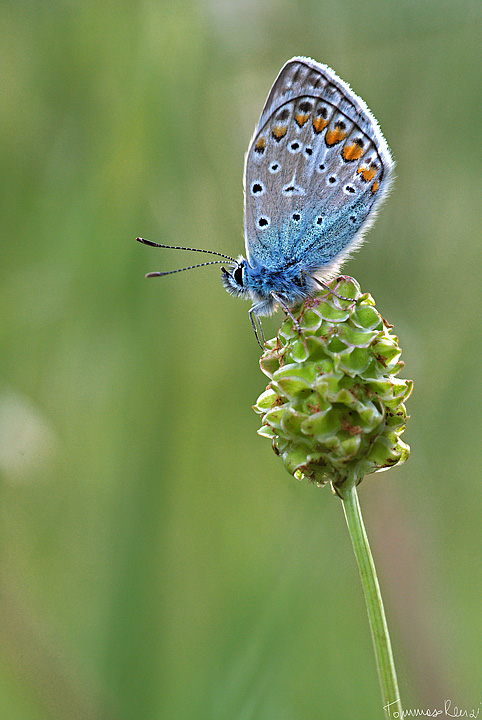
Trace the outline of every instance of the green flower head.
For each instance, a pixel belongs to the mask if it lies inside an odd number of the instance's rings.
[[[305,302],[297,314],[298,328],[288,316],[283,323],[276,338],[268,341],[260,361],[261,369],[270,380],[266,390],[259,398],[253,409],[263,417],[259,434],[272,439],[274,450],[281,458],[287,470],[298,479],[306,478],[321,485],[330,482],[340,495],[345,488],[358,484],[366,474],[377,472],[402,463],[409,457],[409,447],[401,439],[407,418],[404,402],[412,391],[412,381],[395,377],[403,366],[397,337],[390,332],[392,328],[375,309],[373,300],[369,294],[362,294],[358,285],[352,278],[342,277],[331,282],[326,293]]]

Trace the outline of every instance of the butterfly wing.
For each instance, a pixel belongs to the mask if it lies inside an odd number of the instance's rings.
[[[318,271],[325,278],[334,272],[351,251],[361,244],[363,234],[374,219],[376,210],[389,189],[394,165],[388,146],[373,115],[363,101],[328,67],[306,58],[296,57],[286,63],[272,87],[248,150],[245,168],[245,232],[247,257],[250,264],[276,268],[288,263],[301,262],[312,272]]]

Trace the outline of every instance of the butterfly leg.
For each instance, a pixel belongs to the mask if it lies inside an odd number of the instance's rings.
[[[254,332],[257,341],[259,346],[264,350],[265,339],[262,327],[260,318],[255,314],[256,306],[253,306],[249,311],[249,316]]]
[[[270,294],[274,299],[283,309],[286,313],[291,319],[298,333],[301,334],[301,330],[299,324],[297,320],[293,315],[290,309],[285,302],[281,299],[279,295],[273,291]]]
[[[356,304],[356,299],[352,298],[350,298],[340,295],[332,289],[325,283],[317,278],[312,276],[310,276],[320,287],[326,290],[339,299],[347,301],[349,301],[353,304]]]
[[[306,342],[306,337],[302,337],[301,328],[297,319],[295,318],[287,304],[280,298],[278,294],[272,291],[270,294],[283,309],[286,313],[291,319],[300,339],[301,339],[307,353],[308,353],[308,348]]]

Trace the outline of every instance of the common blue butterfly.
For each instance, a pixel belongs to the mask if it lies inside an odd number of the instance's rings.
[[[222,268],[222,282],[229,293],[251,299],[250,319],[259,343],[258,327],[263,339],[259,316],[270,315],[277,306],[283,307],[288,314],[306,299],[317,295],[327,280],[337,275],[342,263],[361,243],[391,185],[394,163],[389,149],[376,120],[366,105],[332,69],[309,58],[294,57],[284,65],[271,89],[247,152],[244,172],[246,258],[241,256],[236,260],[220,253],[200,250],[230,260],[229,270]],[[215,260],[172,272],[210,264],[222,264],[224,260]],[[138,238],[141,243],[162,247],[174,247],[154,243]],[[148,273],[153,277],[172,273]]]

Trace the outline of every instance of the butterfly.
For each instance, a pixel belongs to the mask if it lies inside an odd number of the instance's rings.
[[[394,161],[376,120],[362,99],[329,67],[306,57],[294,57],[283,66],[270,91],[246,155],[244,176],[246,257],[233,258],[218,252],[162,245],[138,238],[139,242],[154,246],[205,252],[225,259],[199,264],[173,271],[149,273],[148,277],[165,275],[210,264],[225,264],[223,260],[230,260],[229,268],[222,267],[222,283],[230,294],[250,299],[253,303],[249,315],[258,343],[264,342],[260,316],[270,315],[279,305],[292,317],[292,310],[320,292],[326,281],[336,276],[342,264],[363,242],[364,234],[374,221],[378,208],[390,189],[393,177]]]

